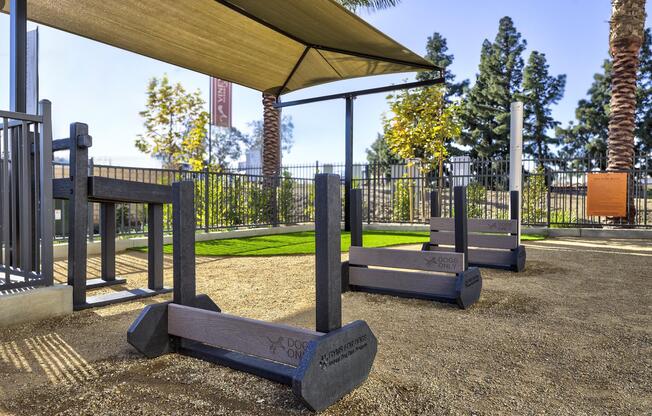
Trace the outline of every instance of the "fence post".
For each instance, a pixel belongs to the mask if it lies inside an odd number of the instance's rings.
[[[454,204],[455,216],[454,220],[455,226],[455,252],[464,254],[464,270],[468,269],[468,244],[467,221],[467,202],[466,187],[462,186],[454,186]]]
[[[205,233],[209,233],[210,219],[210,197],[209,193],[210,181],[210,176],[209,167],[207,166],[205,167],[204,176],[204,214],[205,218],[204,219],[204,229]]]
[[[91,201],[88,204],[88,241],[93,243],[94,239],[94,205]],[[90,157],[88,164],[88,176],[93,176],[94,172],[94,159]]]
[[[547,185],[546,188],[547,193],[546,197],[547,211],[547,227],[550,228],[551,222],[551,190],[550,190],[552,183],[552,175],[551,173],[547,173],[548,178],[546,180]],[[519,228],[519,242],[520,240],[520,226]]]
[[[51,103],[47,100],[41,100],[39,103],[39,113],[43,118],[42,127],[40,133],[41,135],[39,143],[40,147],[40,195],[39,199],[40,205],[41,237],[41,272],[46,286],[51,286],[53,283],[53,238],[54,216],[52,189],[52,135],[51,112]]]

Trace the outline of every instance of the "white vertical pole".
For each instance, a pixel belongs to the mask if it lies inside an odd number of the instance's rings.
[[[523,102],[513,102],[511,105],[510,142],[510,162],[509,185],[510,191],[519,191],[519,204],[518,211],[520,224],[520,219],[522,195],[522,158],[523,136]],[[520,227],[519,225],[518,239],[520,243]]]

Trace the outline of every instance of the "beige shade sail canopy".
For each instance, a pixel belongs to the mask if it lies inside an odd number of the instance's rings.
[[[365,76],[439,69],[431,63],[402,46],[332,0],[148,0],[126,1],[86,0],[28,0],[27,15],[29,20],[139,54],[248,87],[278,95],[329,82]],[[9,13],[9,1],[0,0],[1,11]]]

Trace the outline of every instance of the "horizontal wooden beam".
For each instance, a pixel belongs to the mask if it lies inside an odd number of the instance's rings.
[[[114,202],[163,204],[172,202],[172,190],[171,186],[130,181],[103,177],[94,176],[88,178],[88,199],[92,202]],[[53,195],[55,199],[69,199],[71,194],[71,182],[69,178],[53,179]]]
[[[400,270],[378,269],[355,267],[350,267],[349,272],[349,285],[397,290],[401,291],[419,293],[432,296],[439,296],[449,298],[455,297],[455,285],[456,279],[454,275],[446,274],[432,274],[406,271]]]
[[[468,231],[471,232],[507,233],[516,233],[518,228],[517,220],[505,220],[483,219],[468,219]],[[430,229],[434,231],[454,231],[454,218],[430,217]]]
[[[506,249],[515,249],[518,245],[518,237],[515,235],[510,235],[504,234],[500,235],[480,234],[468,234],[468,245],[471,247],[487,248]],[[454,245],[455,241],[455,233],[451,232],[431,232],[430,237],[430,244],[443,244]]]
[[[70,142],[71,142],[69,138],[64,138],[66,139],[62,139],[54,140],[52,142],[52,150],[53,152],[69,150],[70,148]]]
[[[169,304],[168,309],[168,330],[169,334],[213,346],[294,366],[298,365],[309,342],[320,337],[322,333],[281,324],[277,324],[251,319],[174,304]]]
[[[464,270],[464,254],[451,252],[436,252],[392,249],[382,248],[366,248],[351,246],[349,254],[349,261],[351,265],[379,266],[384,267],[430,271],[456,273]]]

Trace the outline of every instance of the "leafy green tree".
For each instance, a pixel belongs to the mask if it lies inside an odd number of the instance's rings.
[[[549,131],[560,125],[552,116],[550,107],[558,102],[563,97],[566,79],[565,75],[553,76],[549,74],[549,67],[546,60],[545,54],[533,51],[524,70],[523,88],[522,99],[524,103],[524,128],[525,132],[523,152],[537,157],[543,166],[543,159],[551,157],[551,145],[557,144],[557,139],[548,135]]]
[[[184,165],[188,165],[195,170],[199,170],[203,168],[206,158],[206,147],[207,127],[209,120],[209,114],[205,109],[205,103],[199,90],[191,93],[186,91],[180,83],[171,84],[168,78],[165,74],[162,78],[151,78],[147,88],[147,100],[145,110],[139,113],[144,120],[145,133],[138,135],[134,145],[142,152],[149,154],[162,161],[164,167],[176,169]]]
[[[454,54],[447,54],[448,50],[447,41],[440,33],[434,31],[433,35],[428,37],[426,45],[426,53],[425,58],[429,60],[440,68],[444,68],[444,76],[445,84],[447,88],[446,93],[447,100],[454,97],[462,97],[469,87],[469,79],[458,83],[455,82],[455,75],[451,72],[450,67],[454,60]],[[424,71],[418,73],[416,77],[419,80],[428,80],[440,77],[439,71]]]
[[[282,116],[280,127],[281,145],[280,145],[282,152],[287,152],[289,153],[294,143],[293,136],[294,125],[291,116]],[[264,141],[264,124],[263,120],[256,120],[248,123],[248,127],[251,129],[251,133],[248,138],[247,144],[248,148],[256,148],[261,149]]]
[[[516,29],[511,17],[503,17],[499,24],[499,29],[494,41],[485,40],[482,46],[479,68],[475,83],[470,89],[465,101],[462,117],[465,127],[459,143],[471,147],[471,155],[484,157],[499,156],[507,156],[509,151],[510,104],[517,99],[521,91],[524,63],[522,54],[526,47],[526,42]]]
[[[635,132],[637,140],[636,147],[637,151],[642,154],[650,154],[652,151],[652,32],[650,28],[646,28],[644,35],[644,41],[641,50],[639,60],[639,68],[637,80],[637,101],[636,128]]]
[[[391,176],[391,166],[397,164],[404,163],[404,159],[395,154],[391,149],[389,144],[383,134],[378,134],[376,139],[366,151],[367,155],[367,162],[371,165],[378,169],[380,174],[387,176]]]
[[[364,8],[368,10],[377,10],[389,8],[397,6],[400,2],[400,0],[337,0],[340,4],[349,9],[355,11],[360,8]]]
[[[212,149],[211,168],[218,171],[222,171],[227,168],[230,161],[239,159],[243,151],[243,146],[247,146],[251,138],[235,128],[213,126],[211,130]]]
[[[409,90],[405,90],[389,96],[389,103],[392,116],[384,119],[385,136],[391,151],[403,159],[419,159],[422,168],[429,172],[435,170],[438,166],[441,172],[442,161],[448,156],[447,144],[460,135],[461,125],[458,115],[459,111],[459,105],[446,103],[444,89],[439,86]]]
[[[611,76],[611,60],[605,60],[603,64],[603,72],[594,74],[594,80],[588,91],[588,97],[579,101],[575,113],[576,123],[571,122],[566,128],[557,130],[557,134],[562,141],[561,155],[567,157],[584,158],[588,161],[599,156],[604,156],[606,152],[606,144],[608,136],[609,108]]]

